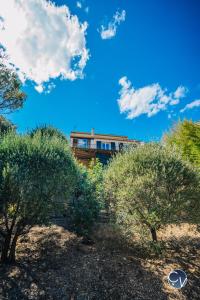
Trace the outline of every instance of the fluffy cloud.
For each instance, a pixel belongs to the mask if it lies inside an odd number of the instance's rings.
[[[117,28],[120,24],[121,22],[125,21],[126,14],[125,10],[120,11],[122,12],[117,11],[114,15],[112,19],[108,24],[107,26],[101,25],[101,29],[99,31],[102,39],[109,39],[113,38],[116,34],[117,30]]]
[[[185,87],[181,86],[178,87],[174,93],[168,93],[167,90],[162,88],[159,83],[155,83],[151,85],[145,86],[141,88],[137,89],[134,88],[131,83],[126,77],[123,77],[118,81],[121,86],[120,94],[120,98],[118,99],[118,103],[121,113],[126,113],[128,119],[133,119],[140,116],[140,115],[145,114],[150,117],[156,114],[162,110],[167,110],[168,106],[177,105],[180,101],[181,98],[185,97],[187,90]]]
[[[175,92],[174,95],[175,98],[180,98],[185,97],[187,92],[188,92],[188,89],[187,88],[183,86],[179,86]]]
[[[26,80],[30,80],[36,83],[36,88],[38,92],[42,92],[46,83],[58,77],[65,79],[74,80],[83,77],[83,70],[89,57],[86,45],[86,35],[87,23],[80,23],[77,16],[71,14],[67,6],[57,6],[53,3],[45,0],[10,0],[10,1],[0,1],[0,45],[4,48],[10,64],[14,65],[21,79]]]
[[[199,99],[197,100],[196,100],[186,105],[180,112],[182,113],[186,110],[192,109],[200,106],[200,99]]]

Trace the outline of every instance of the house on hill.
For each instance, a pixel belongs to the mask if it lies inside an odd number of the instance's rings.
[[[91,159],[96,159],[98,158],[101,163],[106,164],[113,154],[114,154],[131,144],[136,146],[142,143],[142,142],[135,140],[130,139],[126,136],[122,136],[109,134],[98,134],[94,132],[94,129],[92,129],[91,132],[77,132],[73,131],[70,135],[70,141],[72,149],[76,158],[82,163],[87,166],[88,166]]]

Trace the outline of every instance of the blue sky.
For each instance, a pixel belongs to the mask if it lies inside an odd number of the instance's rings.
[[[49,79],[55,86],[50,93],[43,92],[39,93],[35,90],[33,81],[26,80],[24,89],[28,97],[23,109],[8,116],[12,121],[17,124],[19,132],[23,132],[41,124],[50,124],[60,129],[68,136],[71,130],[88,131],[93,127],[97,133],[109,133],[127,135],[132,138],[148,141],[160,139],[165,131],[179,119],[187,118],[196,121],[200,119],[200,107],[198,102],[192,107],[186,105],[200,99],[200,2],[196,0],[139,0],[111,0],[107,1],[93,0],[81,1],[81,8],[77,6],[76,1],[68,0],[58,0],[54,2],[58,6],[65,5],[69,8],[72,15],[77,15],[79,22],[87,22],[86,46],[89,51],[90,56],[83,70],[84,78],[72,80]],[[102,39],[100,33],[102,24],[106,29],[117,11],[121,13],[123,9],[126,14],[125,19],[117,24],[115,36],[107,39]],[[148,92],[157,93],[151,113],[141,107],[145,100]],[[184,87],[181,96],[174,97],[178,87]],[[121,87],[118,81],[125,76]],[[121,99],[121,113],[119,104],[117,99]],[[164,106],[163,102],[163,96],[166,101]],[[88,7],[88,13],[84,10]],[[56,59],[52,56],[52,60]]]

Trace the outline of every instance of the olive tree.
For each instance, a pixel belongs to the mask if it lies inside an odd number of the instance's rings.
[[[0,221],[1,251],[1,262],[10,262],[15,260],[15,250],[18,237],[28,232],[33,225],[38,224],[47,224],[49,217],[60,203],[59,199],[66,199],[72,195],[76,185],[77,179],[77,168],[70,150],[67,144],[62,142],[59,138],[55,137],[49,138],[36,135],[33,137],[27,136],[20,136],[13,134],[8,134],[3,137],[0,144]]]
[[[5,66],[4,62],[4,58],[1,51],[0,52],[0,111],[4,113],[9,113],[22,107],[26,98],[26,94],[22,91],[21,86],[22,86],[21,82],[16,73],[12,70]]]
[[[157,230],[163,225],[173,222],[179,222],[182,218],[191,217],[195,212],[200,216],[199,203],[200,205],[199,182],[198,173],[187,163],[182,160],[174,151],[157,144],[147,144],[139,147],[128,149],[126,152],[119,154],[113,159],[105,173],[105,189],[107,201],[111,212],[114,213],[115,220],[124,230],[138,225],[142,228],[146,228],[151,235],[153,241],[157,242]]]

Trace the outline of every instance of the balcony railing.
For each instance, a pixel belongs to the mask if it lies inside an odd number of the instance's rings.
[[[101,147],[97,147],[97,144],[96,143],[84,144],[79,144],[71,143],[71,147],[74,148],[85,149],[89,149],[104,150],[111,151],[115,151],[119,150],[115,148],[111,149],[111,145],[108,149],[106,146],[105,148],[102,144]]]

